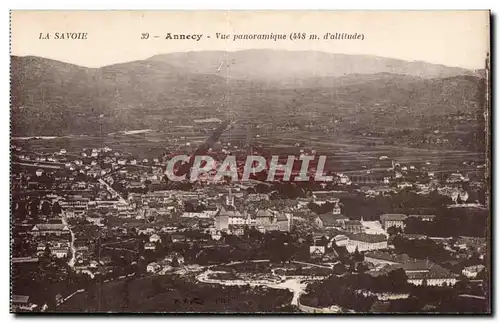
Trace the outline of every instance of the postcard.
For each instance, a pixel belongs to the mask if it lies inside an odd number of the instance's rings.
[[[341,315],[350,314],[491,314],[491,246],[490,11],[30,11],[14,10],[10,12],[11,27],[10,80],[10,125],[11,313],[140,313],[273,314],[277,313]]]

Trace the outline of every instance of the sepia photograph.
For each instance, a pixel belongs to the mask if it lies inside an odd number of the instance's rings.
[[[490,12],[486,10],[438,11],[10,11],[10,313],[31,313],[292,314],[296,315],[445,314],[492,315],[492,277]]]

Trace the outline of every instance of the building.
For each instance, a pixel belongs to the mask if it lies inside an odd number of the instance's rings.
[[[345,221],[344,224],[344,229],[346,232],[353,233],[362,233],[363,231],[363,226],[360,220],[354,220],[352,221]]]
[[[397,269],[403,269],[408,277],[407,279],[408,283],[418,286],[424,285],[429,286],[442,286],[446,285],[451,286],[455,285],[457,281],[457,275],[446,269],[428,260],[417,260],[411,259],[404,262],[403,264],[389,265],[383,268],[383,271],[391,271]]]
[[[227,230],[229,226],[229,216],[226,214],[219,214],[213,219],[215,219],[214,224],[215,222],[215,227],[218,231],[223,230]]]
[[[462,274],[468,278],[471,279],[475,279],[479,272],[481,272],[483,269],[484,271],[485,266],[481,264],[478,265],[465,267],[462,271]]]
[[[21,295],[12,295],[11,300],[11,311],[14,312],[32,311],[38,306],[35,304],[31,304],[29,301],[29,296]]]
[[[63,236],[68,235],[70,234],[70,230],[68,226],[64,224],[53,224],[43,223],[41,224],[37,224],[32,228],[31,232],[34,237],[58,236]]]
[[[155,262],[151,262],[153,263],[148,264],[146,268],[146,271],[149,273],[156,273],[160,271],[161,270],[161,266],[157,263]]]
[[[310,246],[309,249],[311,258],[315,258],[319,259],[322,258],[325,253],[325,246]]]
[[[227,230],[230,225],[248,225],[248,217],[242,214],[232,206],[222,206],[220,210],[214,219],[216,230]]]
[[[457,280],[457,275],[442,267],[436,265],[432,265],[427,270],[409,271],[405,270],[408,277],[408,282],[414,285],[441,286],[445,285],[452,286],[456,284]]]
[[[343,227],[344,223],[348,220],[348,218],[341,214],[325,213],[327,214],[324,214],[318,215],[314,221],[317,227],[324,229],[329,229],[334,228]]]
[[[161,240],[160,236],[156,234],[152,234],[149,238],[149,240],[152,244],[153,243],[161,242]]]
[[[327,203],[335,204],[335,208],[339,208],[339,210],[338,214],[340,214],[339,202],[339,198],[337,196],[338,193],[334,191],[313,191],[312,194],[312,201],[316,204],[321,205]]]
[[[174,253],[171,253],[164,258],[164,261],[168,263],[168,264],[172,264],[174,261],[174,259],[177,259],[177,263],[180,265],[184,265],[185,264],[185,260],[183,255],[177,252],[172,252]]]
[[[104,219],[97,214],[91,214],[86,217],[86,219],[87,221],[97,226],[101,226],[100,227],[104,226],[104,222],[103,224]]]
[[[148,242],[149,243],[145,243],[144,246],[144,250],[148,250],[152,251],[156,250],[156,245],[154,243]]]
[[[290,231],[291,227],[291,215],[288,216],[282,213],[278,213],[275,218],[277,226],[279,231],[288,232]]]
[[[255,216],[255,225],[260,226],[266,226],[272,224],[273,220],[274,217],[272,213],[267,210],[261,210],[258,210]]]
[[[406,220],[407,216],[403,214],[384,214],[380,216],[380,221],[384,230],[386,230],[391,227],[397,227],[403,229],[404,227],[404,221]]]
[[[234,235],[241,236],[245,233],[244,232],[245,226],[241,225],[230,224],[228,228],[229,232],[230,233]]]
[[[249,202],[254,202],[265,201],[269,200],[269,196],[267,194],[253,193],[252,193],[247,195],[246,200]]]

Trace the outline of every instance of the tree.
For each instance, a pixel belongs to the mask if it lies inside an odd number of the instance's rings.
[[[39,214],[39,205],[40,201],[38,199],[34,199],[30,202],[29,206],[30,212],[30,216],[35,219],[37,219]]]
[[[26,218],[27,212],[27,205],[25,201],[23,200],[17,202],[17,208],[13,209],[15,216],[16,219],[23,220]]]
[[[401,233],[402,231],[400,227],[399,227],[392,226],[387,229],[387,233],[391,236]]]
[[[389,272],[387,276],[390,283],[395,289],[396,290],[400,289],[402,287],[407,285],[407,280],[408,278],[404,269],[400,268]]]
[[[336,275],[342,275],[346,272],[346,268],[345,267],[342,263],[338,262],[340,263],[335,264],[333,268],[333,273]]]
[[[369,270],[368,264],[364,262],[360,262],[357,267],[357,270],[355,270],[359,273],[364,273]]]
[[[49,202],[48,201],[44,201],[41,206],[41,210],[43,215],[46,216],[50,215],[51,211],[51,206]]]
[[[52,207],[52,212],[54,215],[58,215],[61,214],[62,210],[60,205],[57,201],[55,202],[54,203]]]
[[[51,251],[49,246],[48,243],[45,247],[44,252],[43,254],[44,258],[49,259],[51,258]]]
[[[359,251],[357,246],[353,255],[353,260],[356,262],[362,262],[364,259],[364,255],[362,255]]]
[[[173,256],[171,264],[172,267],[179,267],[180,264],[179,263],[177,256]]]

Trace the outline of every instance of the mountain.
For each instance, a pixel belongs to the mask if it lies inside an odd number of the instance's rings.
[[[282,122],[289,119],[320,120],[335,116],[349,120],[363,121],[367,125],[376,124],[412,123],[415,116],[433,116],[459,112],[482,111],[484,94],[484,79],[469,75],[469,71],[424,63],[406,62],[382,58],[306,52],[282,52],[282,61],[276,65],[277,52],[264,50],[230,53],[231,75],[227,74],[219,60],[221,52],[205,52],[169,54],[148,59],[96,68],[87,68],[39,57],[11,57],[11,128],[13,136],[73,134],[105,134],[116,131],[147,128],[162,129],[170,126],[171,122],[189,123],[192,119],[214,117],[221,119],[231,118],[261,122]],[[325,65],[324,71],[312,58],[315,54]],[[339,70],[335,70],[324,62],[333,61]],[[350,63],[342,67],[338,60]],[[431,74],[444,76],[431,78]],[[389,68],[392,72],[380,71]],[[422,70],[416,68],[422,64]]]
[[[229,81],[222,76],[206,74],[194,74],[180,70],[166,63],[150,61],[138,61],[108,66],[96,69],[86,68],[38,57],[11,57],[11,84],[12,134],[48,134],[112,132],[118,130],[157,126],[165,126],[170,116],[176,119],[181,116],[189,119],[191,114],[211,116],[215,109],[226,104],[228,91],[235,87],[244,91],[253,89],[256,85],[245,81]]]
[[[440,78],[461,75],[475,75],[472,71],[456,67],[451,67],[418,61],[410,62],[396,59],[374,56],[337,54],[314,51],[288,51],[266,50],[246,50],[233,52],[213,51],[175,53],[152,56],[149,60],[154,61],[166,62],[190,72],[196,73],[225,75],[231,78],[264,81],[278,81],[310,78],[315,77],[337,77],[352,74],[371,74],[382,73],[399,74],[424,78]]]

